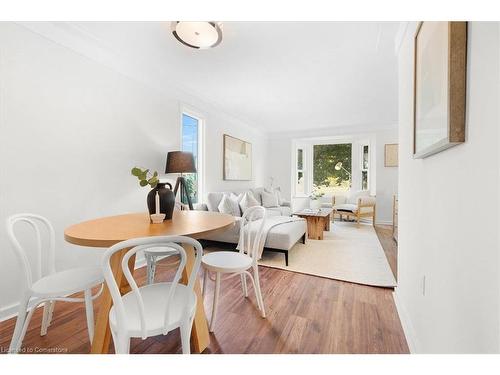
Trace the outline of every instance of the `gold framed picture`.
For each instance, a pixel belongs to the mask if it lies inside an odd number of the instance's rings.
[[[384,155],[384,166],[387,167],[398,167],[398,144],[385,144]]]
[[[413,154],[414,158],[424,158],[461,143],[465,142],[466,78],[467,52],[467,22],[426,22],[419,22],[415,36],[414,53],[414,125]]]

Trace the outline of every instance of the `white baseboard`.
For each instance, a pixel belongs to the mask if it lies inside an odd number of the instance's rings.
[[[397,294],[397,286],[393,293],[393,297],[400,320],[404,333],[410,352],[410,353],[414,354],[421,353],[419,349],[420,347],[414,328],[412,324],[408,313]]]
[[[17,315],[19,303],[15,303],[10,305],[0,308],[0,322],[11,318],[16,316]]]
[[[376,220],[376,225],[391,225],[391,227],[393,223],[391,222],[393,221],[389,221],[381,220],[383,221]]]
[[[10,305],[3,307],[0,308],[0,322],[10,319],[16,316],[17,316],[19,305],[19,303],[15,303]],[[136,260],[135,269],[141,268],[145,266],[146,264],[146,260],[144,257],[140,257],[140,258]],[[42,305],[38,307],[42,307],[44,305]]]

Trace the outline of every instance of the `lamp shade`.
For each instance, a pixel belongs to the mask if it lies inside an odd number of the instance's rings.
[[[165,172],[166,174],[173,173],[196,173],[196,169],[193,154],[189,152],[175,151],[171,151],[173,152],[168,152],[167,157]]]

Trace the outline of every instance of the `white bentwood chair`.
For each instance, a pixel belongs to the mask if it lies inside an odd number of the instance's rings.
[[[261,244],[265,219],[265,208],[260,206],[256,206],[250,208],[245,211],[240,222],[240,238],[238,246],[240,252],[230,251],[217,251],[204,255],[202,259],[203,273],[203,297],[205,294],[208,273],[211,272],[215,273],[215,279],[209,278],[215,282],[215,286],[211,320],[209,330],[213,332],[216,319],[220,289],[221,277],[222,274],[230,274],[227,279],[235,276],[240,275],[241,279],[244,296],[248,298],[248,292],[246,280],[246,276],[249,276],[253,284],[257,302],[260,311],[263,318],[266,318],[263,298],[260,286],[257,261],[259,256],[259,251]],[[253,276],[249,271],[251,268],[253,272]]]
[[[9,349],[9,353],[15,353],[19,351],[33,313],[40,304],[44,303],[44,308],[41,329],[41,336],[45,335],[51,322],[55,301],[76,302],[85,302],[89,338],[92,343],[94,328],[93,300],[102,292],[102,284],[100,291],[92,297],[92,288],[104,281],[100,266],[79,267],[57,272],[55,268],[55,232],[50,222],[45,218],[39,215],[27,213],[14,215],[7,218],[6,223],[7,234],[15,254],[22,267],[25,280],[25,289],[19,307],[18,315],[13,335]],[[24,249],[14,231],[16,224],[25,222],[34,231],[36,247],[34,257]],[[82,291],[84,292],[84,298],[75,298],[67,296]],[[44,249],[43,242],[44,232],[48,238],[48,246]]]
[[[113,301],[113,306],[109,313],[109,324],[117,354],[127,354],[130,350],[130,337],[139,337],[143,339],[161,334],[165,335],[176,328],[180,327],[182,350],[183,354],[190,354],[190,338],[196,307],[197,299],[193,288],[200,266],[203,249],[200,243],[192,238],[181,236],[155,236],[128,240],[119,243],[109,248],[103,256],[102,265],[104,276]],[[138,287],[129,269],[128,264],[130,257],[139,251],[146,251],[151,248],[169,248],[171,254],[174,250],[179,256],[180,260],[178,268],[172,281],[150,284]],[[131,287],[131,291],[122,296],[111,269],[110,260],[114,253],[130,248],[122,259],[121,266],[125,277]],[[196,254],[193,268],[189,276],[187,285],[178,284],[186,264],[187,256],[185,251],[180,244],[193,246]]]
[[[165,248],[159,247],[155,247],[153,248],[149,248],[144,251],[144,256],[146,260],[147,280],[147,284],[153,284],[154,282],[156,270],[157,262],[158,260],[163,259],[169,257],[173,255],[177,255],[179,253],[174,249]]]

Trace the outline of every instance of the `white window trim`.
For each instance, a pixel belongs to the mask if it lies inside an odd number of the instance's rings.
[[[292,141],[290,170],[293,171],[290,182],[292,194],[294,198],[303,198],[308,196],[311,191],[313,183],[313,146],[321,144],[352,144],[351,159],[352,163],[351,186],[349,192],[362,190],[362,181],[361,177],[362,163],[362,145],[369,145],[368,192],[373,193],[376,181],[376,150],[374,136],[373,134],[362,134],[356,135],[335,136],[312,138],[293,139]],[[297,194],[296,189],[297,163],[297,149],[303,149],[304,155],[303,173],[305,181],[304,194]]]
[[[206,118],[203,113],[185,104],[181,104],[179,107],[179,121],[180,127],[179,150],[182,150],[183,122],[183,114],[189,116],[198,120],[198,159],[199,157],[197,168],[198,180],[198,203],[203,203],[205,199],[204,191],[205,183],[205,136]]]
[[[369,142],[361,142],[360,145],[360,190],[363,191],[370,191],[371,189],[371,182],[370,184],[371,176],[371,164],[372,166],[371,159],[371,147]],[[368,167],[369,168],[365,169],[363,164],[364,150],[364,146],[368,146]],[[362,175],[364,171],[366,171],[368,176],[367,181],[367,188],[363,190],[363,184]]]
[[[295,172],[293,178],[293,185],[294,197],[308,197],[308,186],[307,169],[308,171],[307,164],[307,156],[308,154],[306,145],[295,145],[293,159]],[[304,192],[297,192],[297,185],[298,181],[297,178],[299,172],[303,172],[302,173],[304,184]],[[298,150],[302,150],[302,169],[298,169]]]

